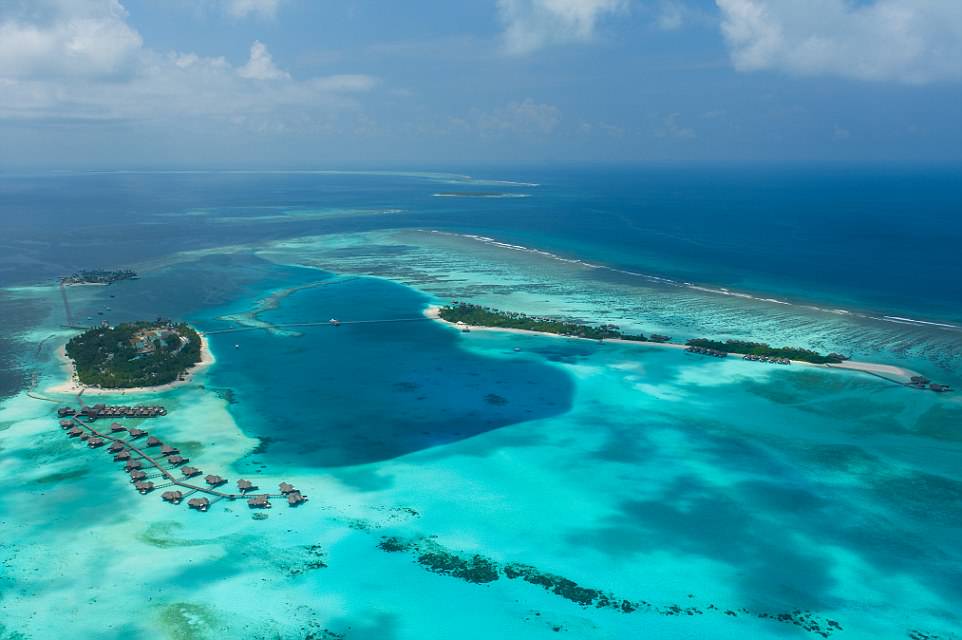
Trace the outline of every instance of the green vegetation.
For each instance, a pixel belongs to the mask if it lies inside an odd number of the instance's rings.
[[[846,358],[836,353],[824,355],[814,351],[800,348],[790,347],[775,348],[763,343],[734,340],[728,340],[724,342],[701,338],[687,341],[688,345],[725,352],[774,358],[785,358],[818,364],[839,363]]]
[[[112,327],[95,327],[71,339],[66,345],[66,353],[75,363],[79,380],[82,384],[107,388],[123,388],[157,386],[175,381],[201,359],[201,340],[199,334],[186,324],[175,324],[160,321],[127,323]]]
[[[131,270],[83,270],[75,273],[61,279],[62,284],[111,284],[119,281],[137,278],[137,273]]]
[[[618,339],[631,341],[665,343],[671,340],[668,336],[653,334],[648,337],[641,334],[624,334],[614,325],[591,325],[503,311],[465,303],[455,304],[441,308],[439,314],[442,319],[452,323],[460,322],[470,326],[517,329],[568,336],[600,340],[607,339]],[[772,347],[764,343],[735,340],[721,341],[700,338],[687,341],[688,345],[725,352],[774,358],[785,358],[818,364],[839,363],[848,358],[836,353],[824,355],[811,350],[794,347]]]
[[[607,339],[620,339],[638,341],[649,341],[644,335],[622,334],[614,325],[589,325],[547,318],[529,316],[525,314],[507,312],[464,303],[440,308],[440,318],[453,323],[462,322],[468,325],[489,327],[518,329],[598,340]]]

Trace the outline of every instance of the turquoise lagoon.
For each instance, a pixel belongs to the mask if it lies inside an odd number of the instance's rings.
[[[478,331],[466,335],[420,317],[424,308],[456,297],[523,311],[599,319],[676,336],[731,335],[850,351],[863,359],[900,363],[958,386],[959,340],[952,332],[810,307],[717,295],[451,234],[406,230],[318,236],[178,254],[142,267],[142,281],[70,291],[78,316],[111,304],[115,319],[158,314],[184,317],[209,333],[217,363],[186,386],[157,396],[125,397],[117,401],[163,402],[171,411],[148,428],[181,447],[204,471],[254,478],[264,488],[291,480],[312,499],[298,510],[278,504],[258,521],[244,504],[220,503],[205,515],[136,494],[107,455],[67,440],[56,426],[55,405],[20,393],[0,408],[0,533],[0,638],[685,638],[960,638],[962,598],[962,482],[957,475],[962,443],[962,404],[957,396],[914,392],[862,374],[702,359],[671,350]],[[43,392],[64,375],[52,352],[66,338],[57,289],[38,287],[4,292],[43,315],[21,339],[37,346],[25,369],[37,373],[36,395],[66,402]],[[331,318],[401,322],[284,327]]]

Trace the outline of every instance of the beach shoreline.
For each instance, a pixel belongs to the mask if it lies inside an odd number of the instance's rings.
[[[897,384],[906,384],[910,382],[912,377],[921,375],[906,368],[893,365],[849,360],[841,363],[833,364],[819,364],[791,359],[790,364],[823,369],[840,369],[870,374]],[[525,335],[545,336],[573,340],[585,340],[594,342],[598,340],[576,336],[564,336],[556,333],[534,331],[525,329],[477,326],[469,325],[470,331],[492,331]],[[685,350],[689,347],[684,344],[665,342],[641,341],[616,338],[605,338],[602,342],[609,343],[628,344],[636,346]],[[458,325],[443,319],[440,315],[440,306],[429,306],[423,312],[426,317],[455,329],[459,329]]]
[[[84,385],[77,378],[75,363],[66,354],[65,349],[66,345],[60,346],[55,352],[64,370],[67,377],[64,382],[47,387],[43,392],[50,394],[97,396],[126,395],[160,393],[172,390],[192,383],[195,375],[204,371],[216,361],[210,348],[208,337],[204,334],[198,331],[201,341],[200,355],[202,360],[190,368],[183,374],[183,378],[161,385],[146,387],[137,387],[109,389]]]

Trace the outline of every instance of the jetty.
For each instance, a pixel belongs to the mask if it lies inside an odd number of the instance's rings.
[[[63,418],[81,416],[92,422],[101,418],[152,418],[166,416],[168,411],[162,406],[111,406],[100,403],[93,405],[85,405],[79,411],[71,407],[62,407],[58,409],[58,417]]]
[[[291,507],[299,506],[308,499],[289,483],[281,482],[278,493],[251,494],[257,487],[248,480],[238,480],[238,493],[221,490],[227,479],[215,474],[206,475],[202,484],[190,479],[203,473],[195,467],[181,466],[190,460],[180,455],[177,448],[166,444],[156,436],[150,435],[144,444],[137,439],[148,435],[146,431],[126,428],[115,422],[109,427],[93,427],[98,415],[83,410],[77,411],[69,407],[58,409],[59,425],[69,437],[80,437],[92,450],[109,444],[106,449],[116,462],[125,462],[123,469],[138,492],[145,495],[157,489],[172,489],[162,493],[162,500],[171,504],[178,504],[187,497],[190,509],[206,512],[210,506],[221,500],[245,500],[251,509],[271,508],[270,498],[286,500]],[[160,454],[147,453],[147,448],[160,447]]]

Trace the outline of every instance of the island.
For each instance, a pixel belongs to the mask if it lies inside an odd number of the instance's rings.
[[[80,385],[105,389],[125,389],[158,387],[182,380],[187,372],[204,361],[205,344],[200,334],[187,324],[158,320],[153,322],[140,321],[111,326],[94,327],[74,337],[66,344],[65,354],[73,363],[76,381]]]
[[[526,198],[530,195],[526,193],[494,192],[455,191],[449,191],[447,192],[441,192],[433,193],[434,197],[463,198],[488,198],[493,199],[516,198]]]
[[[438,317],[450,323],[466,328],[471,326],[519,330],[598,340],[619,340],[624,341],[666,343],[670,341],[670,337],[657,334],[650,335],[622,333],[617,325],[607,324],[593,325],[503,311],[466,303],[457,303],[438,309]],[[815,364],[839,364],[846,360],[845,356],[835,353],[824,355],[811,350],[794,347],[781,347],[775,348],[763,343],[734,340],[720,341],[699,338],[688,340],[687,345],[722,354],[733,353],[771,358],[782,358]]]
[[[119,281],[137,279],[139,274],[131,270],[82,270],[61,278],[60,282],[64,285],[109,285]]]
[[[840,364],[849,358],[838,353],[822,354],[811,350],[795,347],[772,347],[764,343],[736,340],[719,341],[702,338],[687,340],[687,345],[721,353],[732,353],[769,358],[792,360],[817,364]]]
[[[625,334],[614,324],[591,324],[505,311],[454,300],[449,306],[429,307],[424,312],[427,317],[449,324],[466,333],[474,329],[548,335],[571,338],[628,343],[643,343],[650,346],[670,348],[708,356],[724,357],[731,353],[743,354],[745,360],[782,364],[798,364],[807,366],[850,370],[869,374],[906,387],[944,393],[952,390],[949,385],[934,383],[914,371],[900,366],[851,360],[848,356],[837,353],[822,354],[812,350],[798,347],[772,347],[765,343],[737,340],[722,341],[703,338],[690,339],[685,344],[673,343],[670,337],[662,335]]]
[[[465,327],[472,326],[519,330],[598,340],[611,339],[618,339],[644,342],[650,339],[641,334],[623,334],[615,324],[592,325],[498,310],[466,303],[457,303],[438,309],[438,317],[450,323]]]

